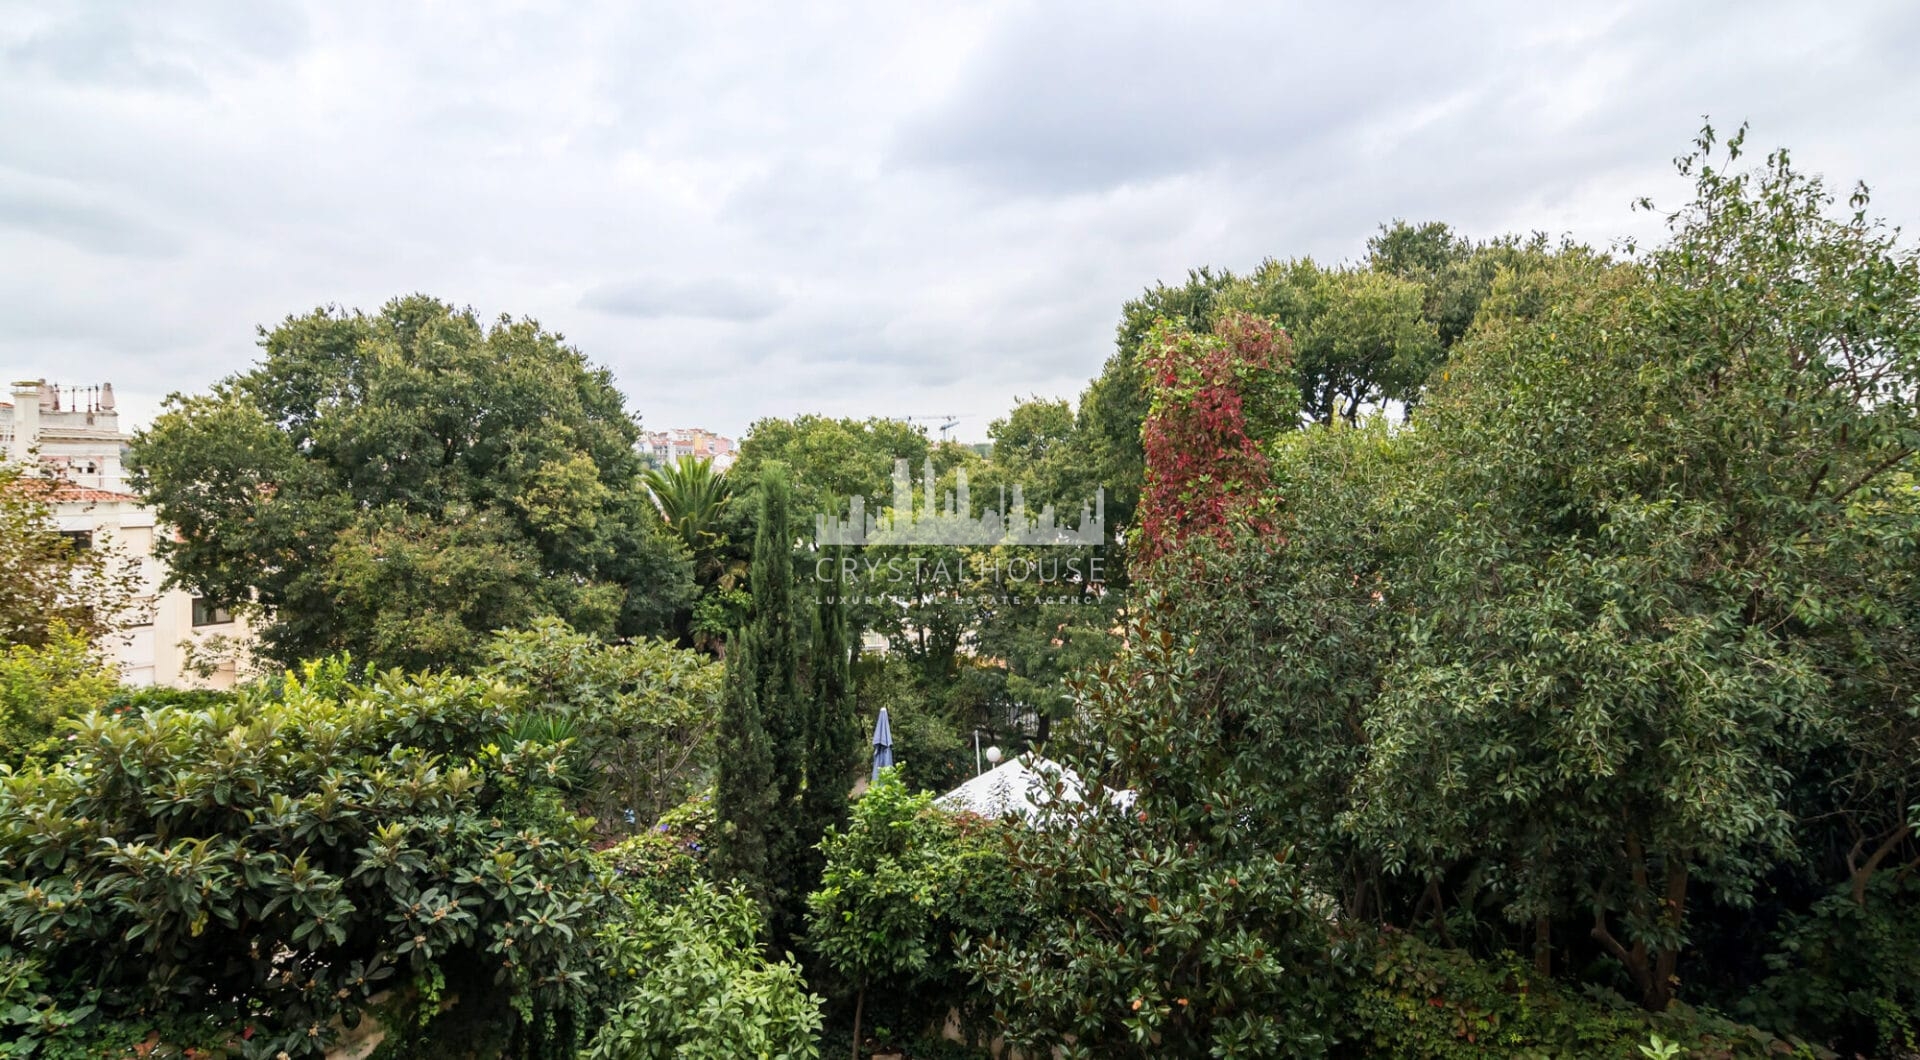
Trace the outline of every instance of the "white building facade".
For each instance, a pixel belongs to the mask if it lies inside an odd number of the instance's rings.
[[[213,603],[178,589],[162,589],[167,571],[153,553],[157,535],[168,532],[138,498],[127,492],[123,458],[127,437],[121,432],[111,387],[57,388],[40,379],[13,383],[10,402],[0,402],[0,457],[19,464],[37,463],[57,477],[39,493],[52,512],[55,527],[79,547],[112,548],[138,566],[140,590],[126,628],[107,647],[125,684],[196,688],[229,688],[245,675],[252,639],[245,623]]]

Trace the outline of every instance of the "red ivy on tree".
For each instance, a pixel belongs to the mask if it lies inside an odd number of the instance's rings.
[[[1141,431],[1147,469],[1139,514],[1138,554],[1149,571],[1193,537],[1226,543],[1241,522],[1265,534],[1273,531],[1267,512],[1272,501],[1268,460],[1258,442],[1294,425],[1299,400],[1291,376],[1292,348],[1286,332],[1266,318],[1230,311],[1217,321],[1210,335],[1162,322],[1149,337],[1146,363],[1151,404]]]

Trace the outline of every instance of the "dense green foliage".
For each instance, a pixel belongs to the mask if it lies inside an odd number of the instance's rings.
[[[803,415],[790,419],[764,419],[754,423],[741,444],[738,460],[728,475],[749,490],[757,487],[763,468],[769,463],[781,463],[790,474],[791,502],[799,531],[810,527],[815,515],[832,511],[852,497],[872,497],[885,494],[895,461],[903,459],[917,472],[923,460],[937,451],[923,430],[901,420],[877,418],[858,420]]]
[[[685,455],[669,466],[649,468],[643,480],[668,532],[680,540],[692,562],[695,596],[675,617],[675,631],[697,647],[720,651],[728,632],[741,621],[748,598],[741,588],[747,569],[734,540],[742,528],[739,524],[740,506],[734,505],[733,477],[715,469],[711,460]]]
[[[257,609],[264,653],[284,664],[345,650],[377,667],[454,667],[475,663],[488,632],[553,614],[597,636],[662,631],[692,591],[685,549],[663,531],[640,481],[637,426],[607,373],[532,321],[503,318],[487,328],[471,313],[423,296],[395,299],[373,315],[324,308],[262,333],[263,358],[255,369],[223,380],[209,395],[170,398],[165,412],[134,440],[129,459],[136,487],[179,534],[156,545],[178,583],[217,601]]]
[[[1808,1057],[1819,1055],[1804,1042],[1785,1040],[1725,1018],[1677,1004],[1667,1012],[1653,1015],[1616,996],[1582,997],[1532,974],[1525,962],[1507,953],[1480,961],[1457,949],[1438,949],[1404,933],[1388,930],[1369,940],[1359,973],[1364,977],[1351,1005],[1351,1033],[1361,1049],[1377,1056],[1472,1059],[1492,1054],[1550,1058],[1700,1056],[1721,1058]]]
[[[41,645],[16,644],[0,649],[0,764],[17,766],[29,758],[55,758],[64,740],[57,730],[60,721],[96,709],[118,689],[117,672],[105,663],[83,635],[56,622]]]
[[[1674,218],[1674,239],[1639,263],[1570,262],[1548,280],[1543,312],[1495,286],[1499,315],[1482,319],[1408,440],[1413,475],[1398,487],[1408,508],[1385,591],[1401,622],[1382,692],[1367,714],[1369,749],[1350,823],[1390,872],[1433,878],[1481,876],[1480,902],[1536,929],[1535,946],[1548,945],[1549,921],[1581,915],[1587,934],[1620,962],[1647,1007],[1664,1008],[1690,940],[1689,901],[1750,905],[1769,871],[1820,835],[1796,821],[1796,782],[1822,776],[1828,754],[1843,753],[1875,782],[1824,797],[1819,814],[1843,818],[1870,847],[1903,841],[1916,773],[1914,647],[1901,604],[1885,592],[1909,579],[1920,504],[1894,471],[1911,458],[1920,430],[1911,396],[1920,376],[1920,261],[1861,220],[1828,220],[1828,196],[1776,155],[1756,174],[1723,175],[1698,156],[1699,200]],[[1473,866],[1506,866],[1498,881]]]
[[[1192,377],[1151,370],[1157,359],[1206,366],[1204,337],[1168,325],[1147,333],[1144,483],[1181,486],[1143,551],[1154,559],[1123,662],[1085,686],[1075,724],[1053,750],[1093,783],[1137,790],[1142,819],[1067,800],[1069,821],[1013,844],[1039,925],[1023,944],[982,944],[980,970],[1016,1037],[1110,1049],[1261,1054],[1312,1049],[1314,1027],[1397,1054],[1464,1055],[1491,1045],[1580,1051],[1585,1021],[1615,1049],[1633,1037],[1593,1011],[1505,1039],[1440,994],[1406,1026],[1364,1004],[1360,1024],[1328,1019],[1351,991],[1377,999],[1411,976],[1497,979],[1504,952],[1527,954],[1533,978],[1619,992],[1651,1012],[1684,1013],[1676,998],[1733,1012],[1852,1051],[1902,1050],[1915,1024],[1909,978],[1920,736],[1914,597],[1920,506],[1911,475],[1920,438],[1920,258],[1864,216],[1864,191],[1836,218],[1831,195],[1776,154],[1751,173],[1723,170],[1710,132],[1683,166],[1698,182],[1663,246],[1616,261],[1569,246],[1548,255],[1510,244],[1484,251],[1506,258],[1405,425],[1325,423],[1276,433],[1249,426],[1259,384],[1230,363]],[[1402,925],[1449,949],[1385,983],[1367,924]],[[1674,1048],[1712,1052],[1763,1041],[1705,1015],[1655,1027]],[[1238,931],[1290,965],[1203,974]],[[1406,230],[1389,230],[1375,250],[1409,273],[1436,267]],[[1250,880],[1277,889],[1253,911],[1211,922]]]
[[[352,1014],[390,980],[452,975],[513,1002],[520,1051],[535,1056],[549,1040],[564,1046],[593,987],[593,953],[582,944],[600,915],[595,865],[583,844],[588,824],[562,808],[565,744],[505,741],[516,719],[505,687],[454,676],[347,684],[340,666],[320,665],[217,707],[82,718],[70,754],[59,763],[0,776],[0,929],[45,960],[47,978],[98,997],[101,1015],[188,1013],[205,1031],[242,1035],[250,1055],[312,1055],[326,1044],[332,1017]]]
[[[820,873],[819,839],[845,817],[848,793],[860,756],[860,734],[853,715],[852,636],[837,564],[826,564],[833,576],[808,590],[796,580],[787,469],[779,463],[763,464],[756,488],[757,526],[750,578],[751,618],[731,639],[715,802],[721,824],[715,836],[715,878],[734,881],[764,904],[774,945],[785,947],[800,935],[805,902]]]
[[[1709,129],[1681,164],[1696,192],[1654,249],[1467,239],[1442,224],[1384,226],[1350,266],[1276,257],[1244,275],[1201,269],[1124,307],[1114,355],[1077,405],[1035,397],[992,424],[986,451],[931,440],[906,422],[805,417],[756,423],[732,475],[692,461],[640,477],[620,399],[555,336],[406,299],[373,318],[321,312],[272,332],[263,366],[163,415],[136,453],[145,486],[184,528],[174,556],[196,589],[262,606],[281,657],[346,647],[442,672],[355,679],[339,657],[234,694],[118,693],[43,570],[1,655],[0,1055],[80,1056],[166,1040],[245,1056],[308,1055],[364,1014],[393,1029],[391,1055],[815,1056],[823,1045],[977,1057],[994,1037],[1036,1056],[1905,1056],[1920,1038],[1920,255],[1776,153],[1748,172]],[[894,460],[907,459],[919,504],[959,487],[1072,509],[1108,488],[1105,544],[807,547],[811,516],[889,505]],[[974,773],[973,732],[1009,751],[1044,750],[1038,821],[988,822],[939,810],[934,795]],[[897,766],[848,803],[879,708],[888,708]],[[459,1012],[500,1017],[491,1045],[455,1032]],[[665,629],[708,655],[616,634]]]
[[[995,824],[968,817],[956,817],[932,807],[932,793],[909,793],[893,769],[886,769],[859,801],[845,830],[830,834],[822,844],[826,865],[819,889],[811,895],[807,945],[856,995],[853,1036],[860,1041],[869,993],[890,1024],[908,1033],[945,1025],[950,1012],[957,1012],[969,1033],[987,1025],[985,1007],[972,995],[969,972],[959,959],[958,939],[974,933],[1014,932],[1023,918]]]
[[[527,631],[500,633],[488,644],[482,676],[501,679],[522,695],[522,703],[511,738],[565,739],[569,742],[568,767],[574,779],[572,804],[577,811],[593,817],[600,833],[626,834],[646,826],[708,783],[713,766],[713,737],[722,679],[721,667],[661,640],[637,640],[612,646],[572,630],[556,618],[537,619]]]
[[[836,575],[834,579],[816,587],[817,600],[811,628],[805,744],[806,774],[798,808],[798,839],[803,851],[795,886],[810,889],[823,870],[824,858],[818,847],[824,837],[846,822],[849,809],[848,797],[857,770],[865,762],[864,739],[854,712],[852,660],[855,650],[851,641],[843,579]]]
[[[680,894],[699,881],[709,878],[708,860],[717,823],[712,792],[709,788],[661,815],[653,826],[600,852],[613,874],[616,893],[645,898],[657,907],[671,906]]]
[[[871,631],[885,640],[889,654],[913,664],[921,697],[935,704],[948,728],[985,731],[989,739],[1042,737],[1065,703],[1064,680],[1075,668],[1111,654],[1110,630],[1123,596],[1108,590],[1108,573],[1117,562],[1117,545],[1057,547],[1003,544],[992,547],[873,543],[838,556],[846,571],[817,555],[801,565],[801,579],[844,599],[851,640]],[[1032,513],[1052,503],[1064,522],[1075,524],[1082,504],[1094,504],[1100,488],[1080,430],[1067,403],[1033,398],[990,425],[991,455],[950,443],[934,444],[905,423],[844,421],[810,417],[759,422],[743,444],[742,460],[729,477],[778,458],[789,467],[796,496],[796,530],[803,538],[812,515],[844,516],[853,489],[872,515],[890,510],[895,501],[890,480],[896,459],[907,461],[913,505],[940,504],[966,474],[976,505],[997,508],[1021,489]],[[695,604],[695,613],[727,611],[728,593],[718,590]],[[931,465],[931,492],[921,477]]]
[[[667,466],[649,469],[645,474],[645,482],[665,525],[680,540],[694,560],[696,576],[705,579],[713,576],[725,543],[725,521],[733,500],[729,476],[714,469],[711,461],[688,455]]]
[[[1009,857],[1028,929],[1012,937],[1002,931],[979,941],[971,958],[1009,1042],[1074,1057],[1322,1055],[1334,1049],[1344,967],[1327,919],[1333,903],[1313,891],[1289,848],[1248,827],[1266,822],[1284,793],[1271,766],[1239,742],[1249,719],[1208,695],[1196,643],[1138,625],[1130,631],[1131,652],[1082,688],[1082,715],[1059,749],[1087,783],[1062,773],[1041,794],[1044,816],[1039,827],[1009,834]],[[1114,794],[1132,784],[1132,799]]]
[[[792,566],[784,469],[776,465],[763,470],[757,489],[758,519],[751,578],[753,600],[751,621],[732,637],[720,729],[715,804],[721,827],[715,838],[714,864],[717,878],[732,881],[770,911],[783,905],[784,860],[794,855],[793,776],[803,733],[797,712],[800,675],[792,599]]]
[[[1857,899],[1851,887],[1839,888],[1814,902],[1810,909],[1789,915],[1776,933],[1765,962],[1771,974],[1737,1004],[1740,1014],[1765,1026],[1790,1028],[1809,1038],[1840,1043],[1872,1044],[1881,1052],[1920,1050],[1920,895],[1920,878],[1908,872],[1893,874],[1877,873]]]
[[[587,1060],[735,1060],[744,1056],[772,1060],[811,1060],[819,1055],[814,1038],[820,1026],[819,1000],[809,994],[798,967],[790,961],[769,961],[761,950],[762,911],[751,896],[738,892],[723,892],[702,881],[681,894],[672,905],[656,905],[643,897],[633,898],[629,916],[602,932],[598,941],[606,961],[605,972],[618,986],[617,1002],[583,1056]]]

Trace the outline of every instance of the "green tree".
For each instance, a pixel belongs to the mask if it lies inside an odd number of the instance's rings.
[[[1051,483],[1033,480],[1055,470],[1055,465],[1071,455],[1076,441],[1076,426],[1071,404],[1064,400],[1049,400],[1036,397],[1016,404],[1006,417],[994,420],[988,427],[992,464],[1028,485],[1029,490],[1042,497],[1055,497],[1067,492]]]
[[[644,483],[668,531],[678,537],[691,559],[696,594],[689,607],[677,617],[676,628],[693,646],[723,652],[725,636],[742,619],[747,598],[741,587],[746,575],[746,563],[735,543],[742,524],[735,509],[731,478],[724,472],[715,470],[711,460],[685,455],[671,465],[647,469]]]
[[[39,646],[75,633],[90,641],[118,634],[140,586],[138,569],[109,541],[94,542],[94,547],[80,548],[57,532],[50,502],[58,494],[60,483],[0,458],[0,648],[16,645]]]
[[[738,460],[729,474],[746,489],[759,482],[763,465],[778,461],[788,469],[792,508],[800,520],[796,528],[810,527],[813,517],[858,496],[872,501],[886,495],[896,460],[905,459],[915,471],[935,449],[923,429],[901,420],[878,418],[860,420],[804,415],[789,419],[763,419],[754,423],[741,444]]]
[[[1408,431],[1375,418],[1356,428],[1318,425],[1284,435],[1268,447],[1267,507],[1227,519],[1221,533],[1192,537],[1154,581],[1161,607],[1153,622],[1162,628],[1190,633],[1204,661],[1186,693],[1209,701],[1195,709],[1220,715],[1242,769],[1243,798],[1259,800],[1259,811],[1246,818],[1247,841],[1269,847],[1296,846],[1313,888],[1338,902],[1345,917],[1356,920],[1379,915],[1381,876],[1378,861],[1339,825],[1353,805],[1356,777],[1366,761],[1365,724],[1399,645],[1398,613],[1387,606],[1402,549],[1420,548],[1404,480]]]
[[[806,736],[806,781],[801,795],[799,843],[806,854],[801,878],[808,883],[818,879],[825,860],[818,848],[821,839],[845,822],[848,811],[848,795],[855,772],[860,764],[862,736],[854,715],[852,664],[855,649],[850,640],[845,595],[851,587],[841,572],[841,552],[829,553],[827,559],[835,573],[831,580],[818,586],[812,630],[808,687],[811,708]]]
[[[609,977],[624,988],[606,1023],[580,1056],[586,1060],[733,1060],[739,1056],[812,1060],[818,1056],[819,999],[809,994],[799,967],[790,960],[769,961],[759,945],[761,911],[747,893],[720,889],[702,880],[667,907],[638,896],[630,900],[627,916],[600,932],[598,943],[605,950]]]
[[[503,631],[490,642],[481,676],[501,679],[523,697],[520,735],[557,737],[569,741],[569,766],[576,780],[573,805],[593,817],[599,833],[621,835],[652,827],[660,816],[709,784],[714,766],[713,733],[719,714],[722,668],[705,657],[658,639],[640,639],[614,645],[574,631],[556,618],[542,618],[525,631]]]
[[[695,581],[704,589],[723,582],[728,574],[727,551],[730,544],[726,517],[733,499],[731,483],[725,472],[715,470],[711,460],[685,455],[672,465],[647,469],[644,481],[666,527],[677,536],[693,560]]]
[[[463,677],[387,675],[363,685],[346,681],[344,661],[334,659],[200,707],[161,706],[140,714],[88,713],[74,721],[71,748],[58,761],[0,773],[0,933],[45,960],[50,980],[108,1014],[247,1041],[263,1055],[321,1056],[330,1043],[332,1017],[353,1020],[390,981],[446,984],[498,1028],[512,1056],[571,1055],[601,965],[587,939],[605,904],[586,826],[561,804],[568,750],[564,742],[509,740],[518,711],[505,684]]]
[[[1863,191],[1851,217],[1831,217],[1832,195],[1777,152],[1751,173],[1719,168],[1710,130],[1682,166],[1696,181],[1696,201],[1673,216],[1669,242],[1625,266],[1569,260],[1548,284],[1545,311],[1528,309],[1521,276],[1502,280],[1421,417],[1418,551],[1409,550],[1392,603],[1406,609],[1406,642],[1367,724],[1369,754],[1352,823],[1394,868],[1429,877],[1478,870],[1508,918],[1537,925],[1541,949],[1554,921],[1575,925],[1618,961],[1645,1007],[1662,1010],[1673,997],[1700,901],[1750,905],[1764,876],[1796,850],[1796,780],[1835,741],[1882,778],[1819,816],[1847,816],[1871,835],[1861,849],[1905,841],[1890,802],[1901,774],[1915,791],[1910,724],[1912,641],[1879,586],[1908,578],[1914,522],[1898,493],[1920,437],[1920,257],[1866,218]]]
[[[1001,852],[997,828],[976,818],[960,819],[933,806],[932,792],[910,793],[891,768],[864,792],[846,826],[829,834],[822,844],[827,866],[818,889],[809,897],[808,944],[854,990],[853,1037],[857,1060],[869,987],[884,985],[889,1008],[912,1026],[946,1022],[950,1010],[976,1008],[966,970],[958,960],[957,936],[997,929],[1006,934],[1017,931],[1016,891]],[[981,1013],[962,1011],[965,1022]]]
[[[474,663],[490,630],[554,614],[597,636],[660,630],[692,592],[687,556],[662,529],[639,483],[638,427],[608,375],[532,321],[503,318],[486,327],[472,313],[423,296],[394,299],[374,315],[325,308],[262,331],[260,364],[220,382],[208,395],[169,398],[164,413],[132,442],[133,483],[179,533],[156,546],[178,585],[255,612],[266,655],[287,662],[347,649],[374,666],[448,666]]]
[[[1466,334],[1502,271],[1527,272],[1549,262],[1559,253],[1580,251],[1571,241],[1552,248],[1541,232],[1526,238],[1508,234],[1479,244],[1458,235],[1444,223],[1428,222],[1417,226],[1398,220],[1382,227],[1368,242],[1367,263],[1375,270],[1419,284],[1424,291],[1423,315],[1434,327],[1441,346],[1449,349]]]
[[[1305,258],[1287,262],[1269,260],[1234,286],[1222,299],[1223,305],[1271,317],[1287,330],[1294,349],[1294,368],[1303,411],[1312,421],[1326,423],[1338,415],[1355,424],[1363,407],[1378,407],[1389,401],[1411,403],[1445,352],[1434,326],[1423,316],[1423,287],[1418,283],[1368,268],[1324,268]]]
[[[896,461],[905,459],[916,475],[930,456],[938,473],[944,475],[960,463],[978,458],[970,449],[957,445],[931,443],[922,428],[903,421],[879,418],[857,420],[805,415],[788,420],[767,418],[755,423],[742,443],[739,461],[729,473],[744,491],[756,491],[762,467],[777,462],[787,469],[794,534],[803,537],[811,533],[817,516],[843,517],[851,498],[863,498],[868,511],[876,511],[888,504]],[[855,601],[848,609],[849,637],[855,641],[869,628],[896,634],[903,628],[895,608],[869,602],[865,583],[853,593]],[[934,645],[919,656],[940,659],[938,636]],[[937,597],[929,596],[921,605],[933,604]]]
[[[0,649],[0,765],[18,766],[29,757],[55,758],[64,741],[57,738],[59,722],[101,710],[119,688],[118,673],[83,636],[56,623],[42,644],[13,644]]]
[[[966,961],[990,999],[1008,1042],[1026,1051],[1077,1057],[1241,1057],[1322,1055],[1335,1047],[1342,968],[1329,937],[1328,909],[1309,887],[1288,845],[1275,845],[1258,826],[1281,788],[1267,782],[1269,766],[1240,739],[1250,719],[1206,694],[1196,642],[1136,622],[1128,628],[1128,651],[1079,687],[1075,713],[1052,748],[1075,771],[1042,782],[1040,823],[1008,832],[1008,856],[1018,903],[1031,922],[1017,931],[997,930],[971,945]]]
[[[977,579],[976,590],[995,598],[972,637],[979,654],[997,662],[1006,698],[1016,714],[1033,716],[1036,737],[1044,742],[1055,719],[1068,702],[1065,678],[1112,655],[1117,643],[1111,633],[1125,600],[1119,542],[1110,528],[1107,544],[1064,547],[1000,546],[970,557],[976,566],[995,572],[993,577]],[[988,429],[993,445],[990,461],[980,472],[976,488],[991,495],[999,488],[1023,487],[1029,504],[1050,503],[1065,514],[1103,495],[1112,527],[1112,495],[1099,479],[1091,438],[1067,402],[1035,398],[1021,403]]]
[[[730,645],[733,655],[726,668],[722,710],[716,740],[716,778],[714,802],[717,826],[710,863],[713,877],[737,886],[764,906],[770,901],[768,824],[777,807],[772,747],[761,712],[757,676],[748,663],[754,656],[754,628],[751,624],[736,631]]]
[[[714,858],[718,877],[735,879],[768,908],[776,941],[792,937],[786,914],[806,851],[799,844],[798,800],[806,777],[808,705],[801,693],[800,643],[795,626],[793,564],[787,474],[782,464],[763,465],[757,484],[758,523],[749,582],[752,594],[752,616],[729,651],[727,709],[722,725],[716,807],[721,823],[721,845]]]

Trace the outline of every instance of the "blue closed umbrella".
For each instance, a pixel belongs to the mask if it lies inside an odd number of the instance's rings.
[[[893,766],[892,743],[889,717],[886,708],[882,707],[879,712],[872,738],[872,743],[874,747],[872,780],[877,782],[881,768]]]

